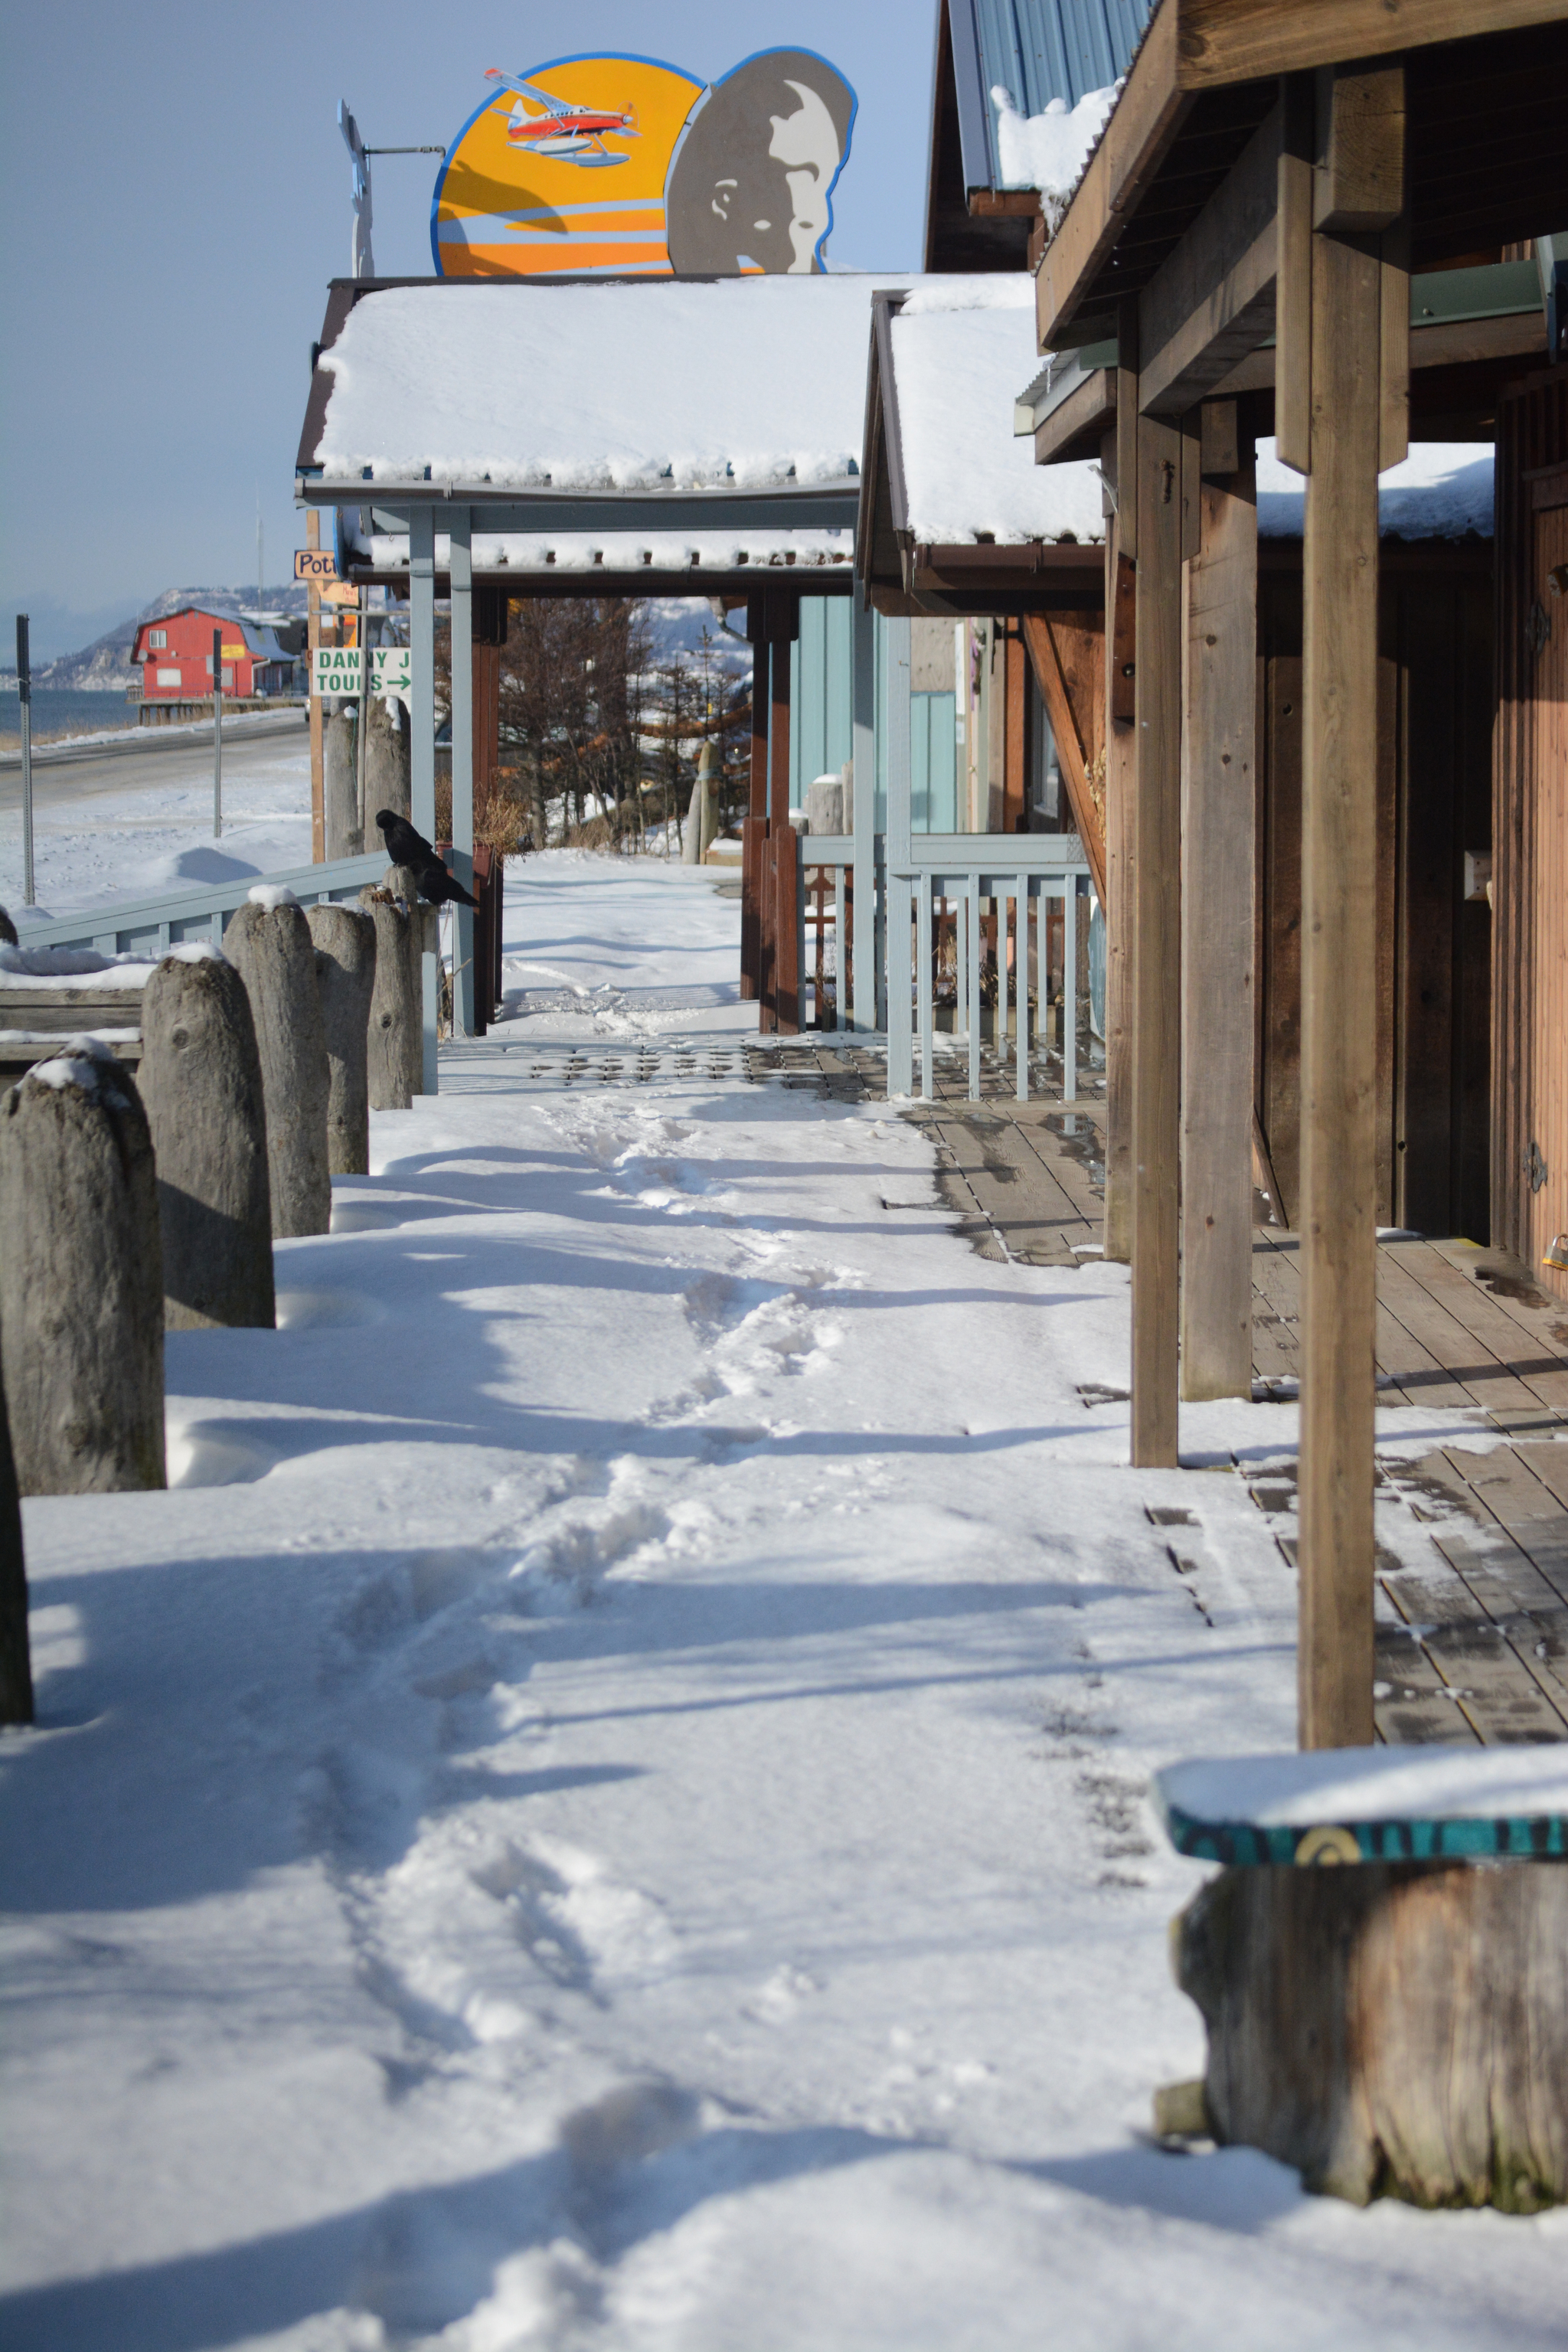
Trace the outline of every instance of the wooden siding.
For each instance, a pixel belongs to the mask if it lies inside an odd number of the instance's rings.
[[[1545,572],[1568,558],[1568,384],[1548,377],[1500,402],[1497,430],[1497,596],[1498,695],[1493,740],[1496,843],[1494,867],[1492,1166],[1495,1238],[1523,1259],[1540,1282],[1559,1297],[1568,1297],[1568,1276],[1542,1265],[1552,1236],[1568,1229],[1568,603],[1550,593]]]
[[[1491,846],[1488,744],[1492,695],[1489,569],[1473,549],[1425,549],[1416,563],[1386,552],[1379,601],[1378,843],[1378,959],[1376,985],[1379,1223],[1428,1233],[1489,1238],[1488,1097],[1490,920],[1487,906],[1464,900],[1466,852],[1483,854]],[[1258,589],[1257,1105],[1289,1222],[1300,1205],[1301,582],[1286,549],[1268,550]]]

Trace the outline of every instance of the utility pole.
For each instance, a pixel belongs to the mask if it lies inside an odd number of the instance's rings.
[[[222,627],[214,630],[213,640],[214,721],[214,838],[222,837]]]
[[[29,619],[26,614],[16,615],[16,664],[19,709],[22,770],[24,845],[24,900],[28,908],[35,904],[34,838],[30,725],[30,669]]]

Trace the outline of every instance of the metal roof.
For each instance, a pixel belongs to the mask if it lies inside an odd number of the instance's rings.
[[[1152,0],[950,0],[950,20],[965,186],[971,189],[1002,184],[991,89],[1002,85],[1024,115],[1040,114],[1054,98],[1072,107],[1089,91],[1106,88],[1125,72],[1152,11]]]

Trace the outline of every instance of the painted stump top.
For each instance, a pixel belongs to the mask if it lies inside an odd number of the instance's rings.
[[[1235,1866],[1511,1857],[1540,1860],[1568,1859],[1568,1742],[1490,1748],[1373,1747],[1186,1761],[1155,1774],[1151,1794],[1174,1847],[1184,1855]]]

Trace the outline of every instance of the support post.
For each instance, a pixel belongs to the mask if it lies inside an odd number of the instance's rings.
[[[1180,896],[1183,434],[1160,417],[1140,416],[1131,489],[1135,492],[1139,556],[1135,643],[1136,815],[1131,1135],[1131,1461],[1135,1466],[1175,1466],[1178,1459],[1178,1229],[1180,1017]]]
[[[890,1097],[912,1094],[913,1066],[910,919],[911,881],[911,627],[908,618],[894,618],[884,623],[887,730],[886,908],[885,939],[887,963],[888,1090]]]
[[[763,631],[763,598],[752,595],[748,607],[748,634],[752,643],[752,674],[748,812],[742,825],[741,962],[740,996],[742,1001],[756,1001],[760,994],[762,947],[762,896],[767,820],[767,735],[771,645]]]
[[[1106,1128],[1104,1255],[1109,1261],[1130,1264],[1131,1250],[1131,1013],[1134,952],[1136,736],[1131,709],[1134,677],[1122,675],[1135,665],[1132,629],[1136,590],[1117,488],[1118,433],[1110,432],[1102,440],[1101,468],[1108,486],[1104,645],[1106,887],[1104,898],[1107,940],[1106,1005]]]
[[[1249,436],[1243,446],[1234,401],[1203,404],[1197,490],[1199,551],[1184,568],[1185,657],[1182,793],[1182,1186],[1181,1395],[1193,1400],[1251,1394],[1253,1049],[1254,1045],[1255,759],[1257,546],[1255,471]]]
[[[1381,257],[1376,236],[1323,225],[1310,236],[1310,443],[1305,504],[1303,626],[1301,1159],[1301,1372],[1299,1693],[1300,1746],[1313,1749],[1373,1740],[1373,1465],[1376,1168],[1376,949],[1378,474],[1383,401],[1380,373]],[[1320,95],[1319,152],[1341,152],[1341,119],[1352,117],[1360,163],[1373,173],[1396,141],[1403,155],[1403,113],[1357,107],[1359,76],[1341,74]],[[1284,299],[1299,308],[1300,288],[1284,286]],[[1374,76],[1386,95],[1387,68]]]
[[[781,632],[775,612],[770,697],[768,881],[764,902],[764,1026],[781,1034],[799,1034],[799,976],[797,950],[795,842],[789,817],[790,788],[792,669],[790,642]]]
[[[214,791],[214,839],[222,837],[222,629],[215,629],[213,635]]]
[[[33,791],[31,752],[30,700],[31,694],[29,615],[16,615],[17,681],[21,762],[24,860],[24,904],[30,908],[36,902]]]
[[[853,939],[853,1028],[858,1032],[874,1032],[877,1027],[876,988],[876,858],[875,614],[857,595],[854,601],[852,755],[854,857]]]
[[[313,577],[309,585],[307,637],[309,664],[308,703],[311,775],[311,862],[324,863],[326,856],[324,781],[323,708],[315,684],[315,654],[321,643],[321,598],[319,583]],[[320,510],[313,507],[307,511],[307,547],[319,551],[321,539]]]
[[[472,893],[474,834],[473,608],[470,509],[456,507],[450,515],[450,639],[453,871],[456,879]],[[465,906],[453,905],[453,1035],[468,1037],[477,1034],[473,911]]]
[[[411,700],[410,758],[412,822],[415,829],[433,842],[436,834],[434,657],[435,517],[431,505],[422,502],[411,506],[409,516],[410,577]],[[422,976],[422,1093],[436,1094],[438,1085],[437,1049],[439,993],[437,957],[427,950],[421,956]]]

